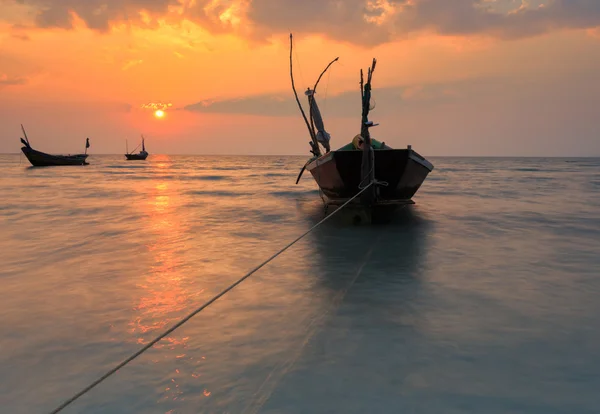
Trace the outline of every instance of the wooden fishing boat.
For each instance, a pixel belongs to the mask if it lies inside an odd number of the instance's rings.
[[[49,154],[33,149],[30,144],[23,125],[20,125],[25,138],[20,138],[20,140],[24,145],[21,149],[23,153],[33,166],[57,166],[80,165],[88,165],[86,160],[88,156],[87,149],[90,145],[89,142],[89,138],[86,138],[85,154],[63,155],[57,155]]]
[[[142,137],[142,143],[141,141],[142,150],[138,153],[130,153],[127,149],[127,140],[126,143],[126,152],[125,156],[127,160],[146,160],[149,154],[145,149],[145,140],[143,134]],[[137,147],[133,150],[136,151]]]
[[[427,176],[434,169],[433,165],[410,147],[406,149],[395,149],[387,148],[374,150],[374,176],[376,180],[376,196],[371,204],[413,204],[412,198],[418,190]],[[340,149],[312,159],[306,167],[317,183],[323,193],[328,199],[330,204],[342,204],[359,192],[361,188],[361,182],[368,184],[368,180],[361,176],[362,151]]]
[[[295,97],[311,137],[310,143],[312,156],[305,164],[297,178],[298,183],[304,171],[308,169],[324,197],[325,205],[341,205],[361,193],[352,203],[366,209],[369,216],[378,211],[390,212],[396,206],[415,203],[411,200],[435,166],[408,145],[405,149],[394,149],[384,143],[371,138],[370,129],[378,125],[368,119],[369,113],[373,108],[371,101],[371,81],[377,62],[375,58],[368,70],[366,83],[361,69],[362,120],[360,134],[356,135],[352,142],[334,151],[330,151],[330,135],[325,129],[315,96],[319,81],[329,68],[338,58],[332,60],[320,75],[312,89],[308,88],[305,93],[308,98],[310,121],[306,116],[295,89],[293,76],[292,57],[293,40],[290,34],[290,74]],[[326,153],[320,150],[322,146]]]

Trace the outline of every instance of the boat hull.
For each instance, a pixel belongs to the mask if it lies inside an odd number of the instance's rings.
[[[81,165],[89,165],[86,161],[88,154],[62,155],[57,155],[47,154],[33,149],[29,147],[22,147],[22,152],[33,166],[39,167],[40,166],[58,166]]]
[[[144,154],[125,154],[126,159],[129,160],[146,160],[147,156],[148,158],[148,153]]]
[[[369,204],[373,206],[412,204],[412,198],[434,167],[430,162],[411,149],[383,149],[374,151],[374,176],[377,181],[387,183],[387,185],[377,185],[376,196]],[[360,192],[361,176],[362,151],[348,150],[337,150],[324,155],[311,162],[307,168],[326,197],[328,204],[338,205],[345,202]],[[359,198],[354,199],[357,204],[365,201]]]

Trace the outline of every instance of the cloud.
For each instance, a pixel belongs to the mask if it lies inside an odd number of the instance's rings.
[[[174,105],[173,104],[169,102],[150,102],[143,104],[139,107],[142,109],[145,109],[153,111],[160,110],[165,110],[170,108]]]
[[[484,34],[502,38],[514,38],[531,36],[562,28],[588,28],[600,24],[600,0],[549,0],[544,2],[537,0],[526,1],[503,0],[348,0],[341,2],[334,0],[313,0],[298,2],[294,0],[253,0],[249,13],[250,19],[260,26],[282,31],[291,26],[300,32],[324,33],[338,40],[350,40],[356,43],[371,44],[381,43],[422,31],[431,31],[445,35],[459,35]]]
[[[428,106],[442,105],[474,94],[482,90],[493,88],[498,83],[491,79],[447,83],[376,88],[372,91],[375,105],[372,116],[379,116],[392,114],[398,110],[413,109]],[[193,112],[284,117],[289,116],[301,116],[292,92],[288,94],[271,94],[220,100],[216,99],[208,99],[186,106],[182,109]],[[353,90],[344,92],[334,96],[325,96],[321,93],[317,93],[317,102],[321,111],[325,116],[342,117],[360,117],[360,94]],[[299,94],[304,109],[308,114],[308,104],[304,96]]]
[[[18,40],[27,41],[31,40],[30,36],[26,34],[18,33],[14,33],[10,35],[12,36],[11,37]]]
[[[107,31],[114,22],[148,26],[161,17],[170,21],[192,20],[213,33],[238,33],[264,40],[276,34],[282,34],[291,30],[299,34],[321,34],[337,40],[366,45],[374,45],[401,38],[416,32],[431,31],[446,35],[459,35],[482,34],[503,38],[516,38],[532,36],[559,29],[587,29],[600,26],[600,1],[595,0],[338,0],[134,0],[125,2],[121,0],[12,0],[33,7],[38,26],[72,28],[74,13],[94,30]]]
[[[294,108],[296,104],[293,97],[289,96],[273,94],[263,95],[231,99],[217,100],[205,100],[185,106],[184,110],[195,112],[210,113],[237,114],[271,116],[291,116],[295,115]]]
[[[130,60],[126,62],[125,63],[122,67],[122,71],[123,69],[124,71],[129,69],[132,67],[139,65],[143,63],[143,60],[139,59],[133,59],[135,60]]]
[[[35,23],[40,27],[56,27],[68,29],[73,28],[73,13],[83,20],[89,28],[99,31],[109,31],[111,23],[124,23],[148,26],[158,17],[167,15],[174,7],[182,6],[179,0],[133,0],[129,1],[115,0],[16,0],[14,2],[29,6],[35,10],[36,14]]]
[[[411,143],[421,154],[454,155],[550,155],[556,156],[583,155],[599,155],[597,109],[600,104],[600,85],[597,81],[597,71],[588,71],[573,79],[569,76],[537,76],[533,74],[524,78],[490,77],[434,84],[420,84],[374,89],[375,108],[370,115],[371,120],[381,124],[372,131],[375,138],[383,140],[393,147],[399,148]],[[226,114],[221,118],[202,117],[197,123],[202,124],[211,119],[220,119],[226,125],[236,125],[236,114],[266,115],[252,118],[254,125],[261,123],[261,136],[276,137],[285,134],[288,148],[295,142],[305,143],[306,130],[292,93],[279,95],[264,95],[241,99],[230,99],[214,101],[205,100],[185,108],[191,111]],[[360,99],[355,89],[341,94],[325,98],[324,94],[318,97],[326,128],[332,135],[332,147],[337,148],[351,141],[360,123]],[[239,134],[255,134],[257,129],[244,126]],[[280,140],[275,139],[270,145],[284,147]]]
[[[30,37],[27,31],[31,29],[30,28],[19,24],[14,24],[10,27],[9,31],[12,38],[24,41],[28,41],[32,39]]]
[[[23,85],[27,83],[27,79],[22,77],[13,77],[9,76],[6,74],[0,74],[0,88],[2,88],[8,86]]]

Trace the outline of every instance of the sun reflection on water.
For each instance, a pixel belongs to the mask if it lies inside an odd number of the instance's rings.
[[[152,254],[154,261],[150,264],[148,273],[143,282],[137,286],[144,291],[135,309],[139,314],[132,323],[132,333],[142,334],[142,342],[146,339],[143,334],[164,328],[174,320],[178,312],[185,309],[190,296],[184,285],[184,278],[181,272],[183,266],[182,251],[185,247],[184,236],[185,230],[178,218],[176,212],[178,205],[178,193],[176,189],[172,188],[165,182],[159,182],[150,187],[150,196],[145,211],[148,218],[148,225],[146,229],[153,233],[153,242],[148,244],[147,248]],[[165,339],[173,345],[185,344],[184,338],[170,337]],[[165,346],[158,343],[156,347]]]
[[[154,166],[153,172],[156,179],[141,189],[147,202],[141,206],[145,214],[146,224],[144,230],[150,232],[150,242],[146,246],[153,260],[146,268],[147,272],[138,284],[139,298],[134,306],[135,316],[130,323],[130,332],[139,344],[148,343],[152,338],[178,321],[195,297],[201,294],[202,290],[192,291],[185,270],[186,239],[188,232],[188,228],[180,216],[182,197],[177,184],[162,176],[171,163],[167,156],[157,156],[157,162]],[[181,361],[181,369],[177,368],[171,378],[171,385],[165,386],[163,400],[180,400],[182,392],[176,381],[185,375],[181,373],[193,358],[187,355],[186,349],[189,337],[174,332],[155,345],[154,348],[164,350],[154,363],[165,361]]]

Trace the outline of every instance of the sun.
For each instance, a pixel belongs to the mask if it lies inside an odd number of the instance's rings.
[[[165,112],[164,111],[159,109],[154,112],[155,117],[159,118],[159,119],[164,117],[165,116]]]

